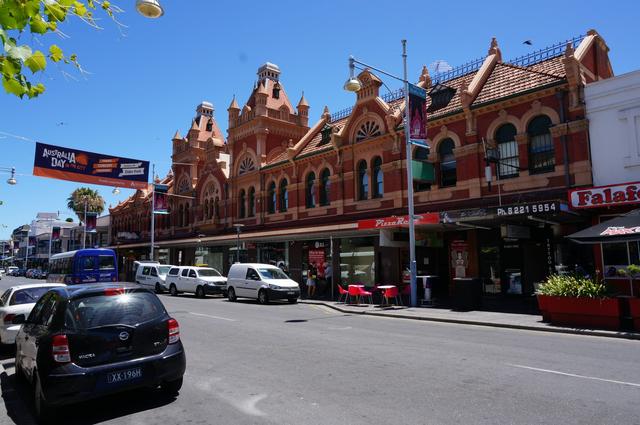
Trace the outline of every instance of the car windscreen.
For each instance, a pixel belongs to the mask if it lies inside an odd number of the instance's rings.
[[[39,298],[53,287],[36,287],[34,288],[30,288],[22,289],[14,291],[10,300],[9,305],[15,305],[35,303],[39,300]]]
[[[258,272],[260,273],[263,278],[268,279],[289,279],[289,278],[281,269],[277,268],[257,268]]]
[[[166,314],[164,307],[160,301],[154,294],[144,291],[137,292],[118,292],[114,294],[94,294],[81,298],[71,300],[68,304],[65,316],[65,324],[67,328],[82,330],[115,325],[126,325],[133,326],[159,318]]]
[[[158,269],[158,271],[160,275],[164,275],[168,273],[171,268],[171,266],[160,266]]]
[[[217,270],[213,269],[199,269],[198,271],[198,275],[201,277],[220,277],[221,275]]]

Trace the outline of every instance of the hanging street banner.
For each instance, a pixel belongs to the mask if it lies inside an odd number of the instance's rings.
[[[427,94],[426,90],[412,84],[408,84],[409,90],[409,108],[410,130],[410,137],[411,143],[417,144],[420,141],[426,145],[427,133],[427,113],[426,98]]]
[[[99,215],[95,212],[87,212],[86,214],[86,218],[85,222],[86,232],[96,232],[97,220],[97,216]]]
[[[51,238],[52,241],[55,241],[60,240],[60,236],[61,228],[57,226],[53,226],[55,227],[52,227]]]
[[[148,187],[149,162],[140,160],[109,156],[75,149],[56,146],[40,143],[36,143],[33,174],[37,176],[92,184],[135,189],[144,189]]]
[[[154,214],[168,214],[168,185],[160,184],[154,184]]]

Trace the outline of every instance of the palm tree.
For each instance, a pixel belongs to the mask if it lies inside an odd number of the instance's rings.
[[[84,222],[85,201],[87,206],[86,211],[89,212],[94,212],[98,214],[103,213],[105,201],[99,194],[97,190],[93,190],[87,187],[80,187],[72,192],[70,197],[67,200],[67,207],[76,213],[80,221]]]

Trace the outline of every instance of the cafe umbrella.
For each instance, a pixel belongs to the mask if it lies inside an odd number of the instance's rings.
[[[628,213],[585,229],[567,236],[572,241],[583,244],[612,243],[619,243],[640,241],[640,209],[636,209]],[[628,244],[627,247],[627,255],[630,264],[631,259]],[[631,289],[631,294],[633,297],[633,291],[632,278],[629,277]]]

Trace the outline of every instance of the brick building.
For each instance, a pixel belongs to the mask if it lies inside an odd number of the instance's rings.
[[[205,263],[226,271],[238,254],[236,224],[242,224],[240,259],[284,265],[300,283],[310,262],[333,264],[333,282],[401,283],[408,264],[407,230],[397,218],[407,215],[406,166],[403,129],[404,99],[401,91],[381,94],[382,80],[368,69],[357,75],[362,85],[351,108],[331,114],[326,106],[317,122],[309,122],[310,107],[303,94],[294,108],[275,64],[267,63],[259,68],[251,95],[241,108],[235,97],[228,108],[228,134],[226,141],[216,122],[212,105],[203,101],[185,137],[177,131],[173,139],[173,169],[162,182],[170,187],[170,215],[156,217],[157,252],[172,264]],[[535,284],[558,264],[589,260],[590,252],[568,247],[562,236],[588,224],[590,220],[567,209],[567,190],[592,183],[588,133],[583,96],[585,84],[613,76],[606,43],[595,30],[581,36],[511,61],[505,61],[496,40],[492,39],[486,56],[444,73],[430,76],[425,66],[416,84],[427,90],[429,149],[414,148],[415,210],[424,217],[417,226],[417,261],[419,274],[439,275],[444,283],[458,277],[482,277],[486,295],[531,295]],[[149,243],[149,191],[140,191],[111,210],[112,235],[122,259],[145,258]],[[490,164],[492,181],[487,181],[486,151],[499,153],[500,160]]]

